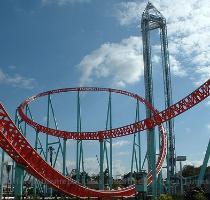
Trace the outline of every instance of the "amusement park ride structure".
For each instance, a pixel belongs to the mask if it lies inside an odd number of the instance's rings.
[[[153,88],[152,65],[151,53],[152,51],[150,39],[150,33],[152,30],[159,29],[160,31],[161,56],[163,73],[163,77],[165,108],[167,108],[172,105],[172,96],[171,79],[168,48],[167,30],[166,21],[162,14],[149,2],[147,5],[145,10],[142,15],[141,25],[142,33],[143,52],[144,66],[145,93],[145,99],[152,105],[154,105]],[[175,161],[175,147],[174,126],[173,119],[166,121],[166,126],[168,134],[167,160],[167,189],[170,194],[170,180],[173,175],[174,177]],[[153,196],[156,196],[157,192],[155,165],[156,161],[156,150],[155,133],[155,129],[148,129],[147,132],[147,153],[149,170],[152,170],[153,174],[152,190]],[[152,114],[150,109],[146,108],[146,117],[151,119]],[[162,176],[160,173],[159,180],[162,180]],[[161,185],[163,183],[158,183]]]
[[[175,161],[175,147],[173,125],[173,118],[181,114],[207,98],[210,94],[210,79],[189,95],[172,105],[172,95],[166,25],[165,19],[159,11],[149,2],[142,16],[141,28],[142,26],[143,51],[145,75],[145,99],[136,94],[126,91],[108,88],[89,87],[69,88],[58,89],[40,93],[25,100],[17,109],[16,113],[15,124],[11,119],[4,108],[2,103],[0,103],[0,146],[13,160],[16,164],[15,169],[15,175],[12,173],[12,184],[15,189],[15,196],[22,196],[23,183],[26,176],[30,176],[33,181],[35,195],[37,190],[41,190],[44,195],[52,194],[52,188],[68,196],[74,196],[82,198],[93,197],[103,198],[135,196],[136,192],[135,185],[130,186],[119,190],[104,190],[104,164],[108,170],[108,182],[111,189],[112,189],[112,138],[120,137],[133,134],[133,149],[131,165],[131,175],[135,165],[137,172],[141,171],[141,143],[140,135],[143,130],[147,130],[147,149],[148,169],[147,180],[148,186],[151,186],[153,196],[157,196],[157,184],[162,178],[161,171],[165,158],[167,154],[167,189],[170,194],[170,179],[174,175]],[[86,132],[82,131],[82,122],[80,100],[80,96],[81,92],[108,93],[108,104],[105,130]],[[165,101],[165,110],[160,112],[154,108],[151,52],[150,35],[150,31],[156,29],[160,29],[161,52],[163,72]],[[60,130],[57,123],[53,106],[52,99],[53,94],[72,92],[77,94],[77,128],[76,132]],[[99,163],[100,167],[99,178],[99,190],[91,189],[85,186],[84,154],[83,149],[83,140],[94,140],[99,141],[100,147],[100,156]],[[112,128],[112,94],[114,93],[125,95],[136,100],[136,120],[134,123],[117,128]],[[42,97],[47,97],[47,126],[37,123],[33,117],[30,107],[30,103]],[[76,140],[76,181],[68,177],[69,173],[66,166],[66,144],[69,139]],[[27,134],[27,126],[32,127],[35,133],[35,147],[33,148],[26,139]],[[154,128],[158,126],[160,137],[160,151],[156,162],[156,150],[155,133]],[[146,119],[140,121],[139,112],[139,103],[146,105]],[[54,169],[59,155],[63,158],[62,174]],[[46,134],[45,144],[43,144],[40,138],[41,133]],[[51,153],[55,150],[55,158],[49,157],[48,151]],[[204,168],[198,179],[202,180]],[[57,139],[54,141],[49,141],[52,136]],[[208,157],[207,155],[203,166],[205,167]],[[167,123],[165,130],[163,123]],[[53,121],[53,125],[49,124]]]
[[[39,94],[28,99],[22,103],[18,109],[20,115],[26,123],[35,128],[37,132],[41,132],[66,139],[89,140],[99,140],[124,136],[143,131],[144,130],[151,129],[158,125],[161,133],[162,143],[160,152],[156,167],[157,176],[160,172],[166,155],[167,145],[167,138],[165,130],[162,124],[163,123],[183,113],[205,99],[210,95],[210,79],[192,93],[178,102],[163,111],[159,112],[152,107],[147,101],[137,95],[125,91],[106,88],[69,88],[50,91]],[[49,128],[39,124],[27,117],[24,113],[26,106],[35,99],[42,96],[60,92],[67,92],[69,91],[108,91],[115,92],[133,97],[143,103],[152,110],[153,114],[152,118],[147,118],[129,125],[109,130],[105,130],[94,132],[80,132],[79,134],[76,132],[70,132]],[[103,198],[101,197],[132,196],[136,194],[135,186],[133,185],[120,190],[94,190],[81,185],[81,184],[70,178],[68,178],[57,171],[45,161],[43,159],[32,146],[28,143],[26,139],[8,115],[2,104],[0,104],[0,145],[4,150],[15,162],[23,167],[27,172],[35,177],[40,181],[61,192],[67,195],[82,197],[96,197]],[[147,176],[149,186],[152,182],[152,172],[150,171]]]

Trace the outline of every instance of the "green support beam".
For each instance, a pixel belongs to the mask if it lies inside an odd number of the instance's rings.
[[[59,152],[61,152],[61,156],[63,157],[63,167],[62,171],[64,175],[67,170],[66,167],[66,141],[63,141],[63,146],[62,146],[60,138],[55,138],[59,140],[55,141],[49,142],[49,137],[47,134],[46,137],[45,145],[43,145],[39,137],[38,131],[37,133],[36,131],[35,146],[35,150],[38,151],[41,156],[47,161],[49,161],[48,156],[48,152],[49,146],[56,146],[55,149],[55,156],[53,159],[53,167],[55,167],[57,160],[59,156]],[[28,179],[28,176],[24,175],[24,170],[22,166],[16,165],[15,168],[15,174],[12,179],[12,183],[14,186],[14,192],[15,196],[22,196],[23,194],[23,188],[22,190],[23,183],[20,184],[20,180],[24,182],[24,177]],[[49,127],[53,127],[57,130],[58,129],[58,125],[55,116],[55,114],[51,98],[51,95],[48,95],[47,102],[47,122],[46,126]],[[36,195],[38,189],[40,193],[44,193],[46,196],[48,192],[48,188],[45,184],[45,186],[40,182],[34,178],[33,177],[34,193]],[[15,123],[20,130],[23,134],[25,136],[26,136],[27,130],[27,124],[21,120],[19,116],[17,110],[16,112],[15,119]],[[29,106],[27,106],[25,111],[28,116],[33,120],[33,117],[31,112]],[[50,194],[52,194],[52,190],[50,188]],[[51,124],[51,120],[52,122],[54,124]],[[15,180],[18,179],[17,181]]]
[[[108,138],[110,139],[107,139],[99,141],[100,143],[100,160],[99,164],[100,168],[99,177],[99,189],[104,189],[105,184],[104,182],[105,169],[109,169],[108,170],[108,184],[110,189],[112,189],[113,185],[112,168],[112,138]],[[111,92],[109,92],[108,102],[108,106],[106,120],[106,130],[111,129],[112,129],[112,99]],[[107,143],[109,146],[109,155],[108,152]],[[104,161],[106,165],[106,167],[104,170]]]
[[[112,138],[109,139],[110,153],[110,157],[109,157],[110,159],[109,166],[107,166],[109,170],[109,186],[111,191],[113,183],[112,170]],[[109,114],[108,112],[109,118],[109,129],[112,129],[112,99],[111,92],[109,92]]]
[[[47,125],[46,125],[49,129],[50,125],[50,116],[51,118],[50,111],[50,105],[51,97],[52,96],[48,95],[47,104]],[[49,141],[49,137],[47,133],[46,135],[45,146],[45,161],[48,162],[48,153],[49,143],[48,145]],[[49,195],[48,194],[48,186],[46,185],[43,187],[45,188],[44,191],[45,196]]]
[[[196,185],[201,186],[204,180],[204,177],[207,166],[209,160],[210,152],[210,138],[209,141],[208,146],[207,148],[204,159],[203,163],[201,167],[198,179],[198,184]]]
[[[15,170],[15,177],[14,190],[14,194],[15,198],[17,198],[23,195],[23,190],[24,174],[24,169],[21,165],[17,164],[16,163]],[[20,130],[21,130],[22,133],[26,138],[27,126],[26,122],[24,122],[24,127],[22,130],[21,124],[22,120],[19,120],[17,113],[17,112],[16,110],[15,123]],[[28,106],[27,105],[25,112],[27,116],[28,114]]]
[[[99,164],[100,166],[99,181],[99,188],[100,190],[104,190],[104,167],[103,169],[104,161],[104,141],[102,140],[98,142],[100,142],[100,160]]]
[[[76,179],[79,183],[81,181],[84,186],[85,184],[86,175],[84,168],[84,164],[83,141],[81,140],[77,140],[76,147]],[[81,109],[80,97],[80,93],[78,90],[77,95],[77,131],[78,133],[81,132],[82,128],[82,124]],[[82,178],[82,180],[81,179],[79,178]],[[81,172],[82,170],[82,173]],[[82,174],[82,177],[81,176]]]
[[[142,20],[142,33],[143,47],[144,55],[143,53],[144,63],[144,72],[145,92],[145,98],[152,106],[153,104],[153,86],[152,71],[151,50],[150,41],[149,22],[146,20]],[[153,199],[155,199],[157,195],[157,188],[156,167],[156,152],[155,133],[155,129],[153,128],[148,130],[147,131],[147,149],[148,167],[148,171],[152,170],[152,191]],[[146,117],[151,119],[152,115],[151,110],[148,108],[146,108]]]
[[[0,179],[1,183],[0,194],[0,200],[4,199],[3,198],[3,178],[4,164],[5,152],[2,150],[1,166],[1,172]]]
[[[145,98],[152,106],[154,103],[153,92],[152,61],[152,57],[150,37],[150,32],[156,29],[159,29],[160,36],[161,50],[161,54],[163,74],[164,98],[165,107],[168,108],[172,103],[172,93],[171,80],[170,69],[169,56],[167,35],[167,31],[166,20],[162,14],[153,6],[149,1],[142,15],[141,24],[142,36],[143,48],[144,70],[145,94]],[[175,164],[175,145],[174,126],[173,119],[168,120],[166,124],[168,133],[167,159],[167,192],[170,194],[171,190],[170,179],[174,176]],[[157,195],[157,185],[155,164],[156,156],[155,129],[151,129],[147,131],[148,139],[147,137],[148,157],[148,161],[149,159],[148,165],[151,164],[148,168],[152,170],[152,179],[153,177],[152,186],[152,193],[154,200]],[[147,107],[146,109],[146,118],[152,118],[151,112]]]
[[[134,169],[134,165],[135,167],[137,172],[141,171],[142,167],[141,169],[141,137],[139,132],[137,133],[135,133],[133,137],[133,146],[132,150],[131,165],[131,172],[130,177],[132,180]],[[139,103],[139,102],[137,99],[136,107],[135,122],[140,121]]]
[[[66,176],[66,144],[67,140],[65,138],[63,141],[63,175]]]
[[[15,186],[14,190],[15,198],[17,198],[17,199],[23,195],[23,190],[24,174],[24,168],[20,165],[16,165],[15,174]]]

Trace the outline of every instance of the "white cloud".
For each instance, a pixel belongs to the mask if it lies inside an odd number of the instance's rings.
[[[210,78],[210,66],[198,66],[196,70],[196,73],[200,74],[200,79],[195,81],[196,85],[199,85],[205,81]]]
[[[99,173],[99,165],[96,157],[88,157],[90,158],[85,158],[84,162],[85,170],[90,174],[95,174]]]
[[[112,146],[116,148],[120,147],[131,144],[131,142],[126,140],[121,140],[114,142]]]
[[[207,106],[210,106],[210,100],[208,101],[207,102]]]
[[[16,65],[10,65],[8,68],[12,70],[16,69]]]
[[[96,157],[89,157],[84,159],[84,165],[85,171],[89,173],[91,175],[100,173],[99,172],[99,165],[97,160]],[[124,165],[122,160],[116,159],[118,160],[113,160],[113,176],[119,175],[119,174],[121,175],[125,173],[127,169],[126,168]],[[70,174],[73,168],[74,170],[76,165],[75,161],[67,161],[67,167],[69,171]],[[61,166],[56,169],[62,169]],[[106,167],[104,164],[104,168]]]
[[[120,151],[122,152],[118,152],[117,151],[116,156],[128,156],[129,154],[129,152],[128,152]]]
[[[185,128],[185,133],[191,133],[193,131],[188,127]]]
[[[183,67],[182,67],[180,62],[172,55],[170,55],[170,64],[171,72],[176,76],[182,77],[187,76],[187,73]]]
[[[44,6],[52,4],[55,4],[59,6],[64,6],[69,4],[82,3],[88,3],[92,1],[90,0],[42,0],[42,3]]]
[[[83,85],[88,84],[92,84],[96,81],[107,81],[113,86],[118,86],[123,87],[127,84],[132,84],[138,82],[141,78],[143,74],[143,67],[144,67],[142,55],[142,37],[131,36],[131,37],[124,39],[118,43],[106,43],[102,45],[97,49],[84,57],[78,66],[81,72],[80,84]],[[198,64],[202,60],[206,63],[210,62],[210,53],[206,53],[203,57],[196,56],[200,54],[200,51],[206,49],[208,43],[202,40],[207,40],[206,33],[204,38],[199,37],[199,34],[203,34],[198,31],[201,25],[196,29],[198,33],[194,29],[194,27],[198,22],[195,17],[191,15],[192,9],[194,6],[194,0],[188,2],[185,10],[180,2],[179,3],[175,2],[175,8],[167,1],[160,1],[156,0],[154,3],[166,17],[168,24],[169,47],[171,72],[176,76],[183,77],[194,74],[201,76],[196,69]],[[117,4],[115,8],[116,10],[116,16],[122,26],[123,25],[140,24],[141,15],[146,5],[147,4],[134,1],[125,3],[125,2]],[[157,64],[161,63],[160,54],[160,45],[155,44],[153,47],[153,62]],[[190,55],[196,53],[193,60]],[[191,19],[196,21],[192,26]],[[205,23],[201,23],[204,29]],[[192,69],[191,65],[192,65],[196,68]],[[203,6],[199,5],[202,9]],[[210,46],[208,51],[210,52]]]
[[[145,4],[143,3],[137,3],[133,1],[133,2],[120,3],[116,5],[116,10],[115,15],[119,21],[121,25],[129,25],[131,24],[140,22],[140,15],[143,11],[144,7],[145,9]]]
[[[121,41],[120,43],[108,43],[104,44],[98,49],[90,53],[89,55],[85,56],[79,64],[78,67],[82,74],[81,76],[80,83],[82,85],[86,84],[91,83],[95,80],[97,80],[109,78],[109,82],[113,85],[122,87],[126,84],[131,84],[135,83],[140,80],[140,78],[143,74],[143,62],[141,52],[141,39],[138,37],[131,37]]]
[[[0,84],[5,84],[9,85],[13,87],[17,87],[27,89],[33,89],[35,85],[35,79],[31,78],[26,78],[22,76],[19,74],[10,75],[6,73],[0,68]]]
[[[116,176],[126,174],[124,173],[128,172],[125,166],[126,165],[124,165],[122,160],[115,160],[113,163],[113,176]]]
[[[186,160],[188,161],[184,162],[184,165],[192,165],[196,167],[200,167],[202,165],[203,161],[201,160]]]
[[[6,76],[2,70],[0,68],[0,82],[4,81],[6,78]]]
[[[193,79],[195,84],[198,84],[209,78],[210,54],[210,46],[209,42],[210,34],[210,11],[209,13],[210,2],[207,0],[199,0],[201,1],[193,0],[185,1],[181,0],[173,1],[173,2],[166,0],[155,0],[152,2],[156,7],[165,17],[167,21],[169,44],[169,50],[172,57],[170,59],[172,72],[176,75],[180,76],[184,76],[187,74]],[[140,24],[141,16],[140,16],[146,6],[146,3],[139,2],[135,1],[131,2],[132,1],[117,4],[116,9],[116,16],[120,24],[125,26],[135,24]]]
[[[210,124],[207,124],[207,129],[210,130]]]

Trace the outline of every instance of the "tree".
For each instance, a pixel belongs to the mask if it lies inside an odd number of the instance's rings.
[[[183,167],[182,176],[184,177],[195,176],[199,174],[200,168],[201,167],[196,167],[192,165],[186,165]]]

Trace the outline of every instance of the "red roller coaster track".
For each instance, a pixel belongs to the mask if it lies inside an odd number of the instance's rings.
[[[156,110],[144,99],[136,94],[131,93],[126,91],[107,88],[84,87],[82,88],[67,88],[48,91],[31,97],[27,99],[19,106],[18,111],[21,117],[24,121],[35,129],[39,132],[47,133],[47,134],[67,139],[88,140],[96,140],[108,138],[112,138],[119,137],[131,134],[145,130],[151,128],[164,122],[177,116],[191,108],[209,96],[209,88],[210,80],[208,80],[196,90],[181,100],[160,113]],[[37,98],[51,94],[66,92],[70,92],[71,91],[83,91],[90,92],[88,91],[97,92],[102,91],[118,93],[129,96],[138,100],[152,110],[154,117],[151,119],[145,119],[141,121],[121,127],[109,130],[105,130],[94,132],[80,132],[79,134],[76,132],[70,132],[61,130],[57,130],[50,128],[44,126],[37,123],[25,115],[24,112],[25,107]]]
[[[88,197],[103,197],[126,196],[131,196],[135,194],[135,187],[131,186],[121,190],[107,191],[100,191],[91,189],[83,186],[71,179],[64,176],[47,164],[28,142],[18,129],[14,124],[1,103],[0,104],[0,146],[7,152],[10,157],[20,164],[32,175],[54,188],[68,195],[75,196],[83,198]],[[126,92],[126,95],[134,97],[151,108],[154,114],[153,118],[144,120],[130,125],[106,131],[90,132],[84,132],[78,135],[77,137],[75,133],[50,129],[36,123],[26,117],[23,112],[26,105],[28,104],[36,98],[52,93],[57,93],[64,89],[50,91],[46,93],[42,93],[36,96],[30,98],[23,102],[19,108],[19,112],[22,118],[30,125],[39,131],[65,138],[79,139],[101,139],[111,137],[118,137],[149,129],[157,125],[160,127],[162,140],[162,147],[156,166],[157,174],[160,172],[166,153],[167,140],[165,130],[162,123],[182,113],[191,108],[209,96],[210,86],[210,80],[209,80],[192,93],[180,101],[163,111],[159,113],[154,109],[142,98],[137,95]],[[152,178],[151,171],[148,174],[148,184],[151,184]],[[107,89],[110,90],[108,91],[121,93],[120,90]],[[79,90],[86,89],[92,89],[90,88],[80,88]],[[89,134],[94,134],[93,138]]]

